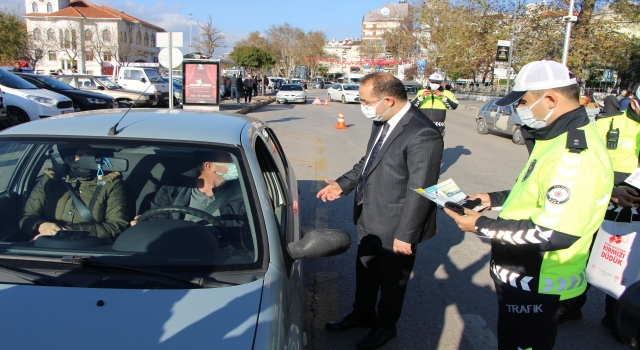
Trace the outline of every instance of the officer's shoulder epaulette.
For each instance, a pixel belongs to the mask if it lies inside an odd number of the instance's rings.
[[[610,112],[612,113],[608,113],[600,114],[596,116],[596,120],[597,120],[614,117],[617,116],[622,115],[625,113],[623,112]]]
[[[567,139],[566,146],[571,153],[580,153],[588,148],[585,134],[584,130],[579,129],[575,128],[576,129],[570,129],[567,134]]]

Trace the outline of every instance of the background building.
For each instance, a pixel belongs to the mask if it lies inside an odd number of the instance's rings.
[[[159,50],[156,46],[156,32],[165,32],[162,28],[106,6],[98,6],[84,0],[25,0],[27,30],[31,37],[31,51],[47,53],[34,69],[39,73],[50,74],[62,68],[65,72],[76,66],[79,72],[91,74],[102,74],[103,67],[110,67],[131,62],[157,63]]]
[[[335,56],[334,62],[328,62],[327,65],[329,66],[328,75],[340,75],[350,73],[360,73],[361,68],[360,63],[360,39],[348,38],[338,41],[335,38],[325,44],[324,51]]]

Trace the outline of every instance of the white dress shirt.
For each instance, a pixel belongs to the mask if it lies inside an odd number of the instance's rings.
[[[386,140],[389,136],[395,127],[404,116],[411,106],[411,102],[407,101],[405,106],[392,117],[386,121],[389,125],[389,127],[382,144],[383,145]],[[373,142],[372,151],[379,138],[382,131],[382,127],[378,134],[374,143]],[[365,166],[363,167],[362,172],[363,173],[365,169],[370,156],[370,151],[365,162]]]

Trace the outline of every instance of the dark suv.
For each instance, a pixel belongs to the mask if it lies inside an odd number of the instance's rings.
[[[6,108],[4,104],[4,99],[2,95],[2,91],[0,88],[0,122],[4,121],[6,118]]]
[[[56,92],[69,98],[73,101],[74,109],[77,111],[118,108],[118,104],[112,97],[105,94],[89,91],[84,91],[74,88],[67,84],[50,77],[36,74],[14,73],[23,79],[35,85],[39,88],[45,89]]]

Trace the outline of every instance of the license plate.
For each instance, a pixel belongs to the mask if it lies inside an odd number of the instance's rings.
[[[71,110],[66,110],[68,111],[62,111],[62,115],[63,114],[73,113],[75,111]]]
[[[153,101],[152,104],[153,106],[157,105],[157,101]]]

